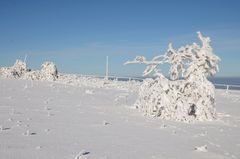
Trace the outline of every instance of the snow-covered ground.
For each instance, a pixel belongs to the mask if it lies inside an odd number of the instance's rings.
[[[216,90],[216,97],[218,117],[217,121],[209,122],[201,122],[188,124],[143,116],[142,113],[132,107],[137,97],[137,92],[121,87],[114,87],[114,86],[102,88],[98,87],[88,87],[88,85],[75,85],[52,82],[22,80],[6,79],[0,79],[0,159],[32,159],[36,158],[45,159],[79,159],[83,158],[94,159],[138,159],[183,158],[197,158],[201,159],[206,158],[240,158],[240,91],[231,91],[227,95],[224,90]]]

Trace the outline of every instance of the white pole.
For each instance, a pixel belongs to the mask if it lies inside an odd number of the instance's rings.
[[[109,72],[108,67],[109,67],[108,64],[108,56],[106,56],[106,76],[105,77],[108,81],[108,70]]]
[[[29,55],[25,54],[24,63],[26,63],[27,57]]]

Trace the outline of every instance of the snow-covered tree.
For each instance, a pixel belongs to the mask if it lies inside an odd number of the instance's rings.
[[[12,67],[4,67],[0,68],[0,75],[7,78],[18,78],[22,77],[25,73],[30,71],[30,69],[28,68],[26,63],[21,60],[17,59],[15,63]]]
[[[42,68],[41,70],[31,71],[32,70],[28,68],[26,63],[21,60],[17,59],[14,65],[10,67],[4,67],[0,68],[0,77],[11,78],[32,79],[30,80],[44,80],[53,81],[57,79],[58,77],[58,73],[56,65],[52,62],[45,62],[42,64]]]
[[[151,74],[157,77],[154,79],[145,79],[140,89],[139,96],[135,104],[136,108],[140,109],[147,115],[151,115],[166,119],[188,122],[196,120],[203,121],[208,120],[212,120],[216,117],[215,108],[215,88],[213,84],[207,80],[207,75],[214,75],[218,70],[218,65],[220,58],[215,55],[210,44],[210,37],[203,37],[199,31],[198,36],[202,44],[201,46],[195,43],[188,45],[175,50],[170,43],[167,52],[163,55],[157,56],[149,61],[144,56],[138,56],[132,61],[128,61],[124,64],[143,64],[148,65],[142,75],[147,76]],[[158,65],[167,63],[171,65],[169,70],[170,80],[165,77],[161,72]]]
[[[44,62],[42,65],[41,74],[42,75],[44,79],[52,81],[56,80],[58,77],[58,71],[56,65],[52,62],[46,61],[48,62]]]

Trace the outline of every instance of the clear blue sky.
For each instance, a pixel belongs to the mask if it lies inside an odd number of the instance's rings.
[[[58,0],[31,0],[27,1],[23,0],[0,0],[0,66],[11,66],[17,57],[23,59],[25,54],[28,53],[28,64],[30,68],[38,69],[43,61],[48,60],[54,61],[58,67],[60,72],[70,72],[86,74],[104,74],[105,60],[105,56],[108,55],[110,60],[110,73],[113,75],[140,76],[144,67],[139,65],[123,66],[122,64],[129,59],[133,59],[137,55],[143,55],[149,58],[159,54],[163,54],[166,50],[169,42],[172,42],[175,48],[193,42],[199,42],[197,38],[196,32],[200,30],[203,34],[211,37],[214,52],[222,59],[218,76],[240,76],[240,1],[236,0],[174,0],[147,0],[143,1],[139,0],[134,1],[128,0],[111,0],[107,1],[101,0],[68,0],[64,1]]]

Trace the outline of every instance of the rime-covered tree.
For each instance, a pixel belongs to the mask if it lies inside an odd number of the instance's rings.
[[[218,70],[218,64],[220,60],[213,52],[212,48],[210,45],[210,37],[203,37],[199,31],[198,36],[202,44],[201,46],[195,43],[188,45],[175,50],[170,43],[167,52],[163,55],[157,56],[148,62],[144,56],[138,56],[132,61],[128,61],[124,64],[143,64],[148,65],[142,75],[147,76],[154,73],[155,79],[145,79],[140,89],[139,96],[135,104],[136,108],[140,109],[147,115],[157,116],[164,119],[168,119],[180,121],[189,122],[196,120],[203,121],[208,120],[212,120],[216,117],[215,108],[215,89],[212,83],[207,80],[207,76],[215,74]],[[170,68],[169,72],[170,76],[170,81],[160,72],[159,65],[166,63],[170,64]]]
[[[42,75],[44,79],[52,81],[56,80],[58,77],[58,71],[56,65],[52,62],[47,61],[42,64],[41,75]]]
[[[34,80],[42,80],[55,81],[58,77],[58,71],[56,65],[52,62],[47,61],[42,64],[42,67],[40,71],[38,70],[34,71],[28,68],[26,62],[17,59],[14,65],[10,67],[6,67],[0,68],[0,77],[13,78],[29,79]]]

